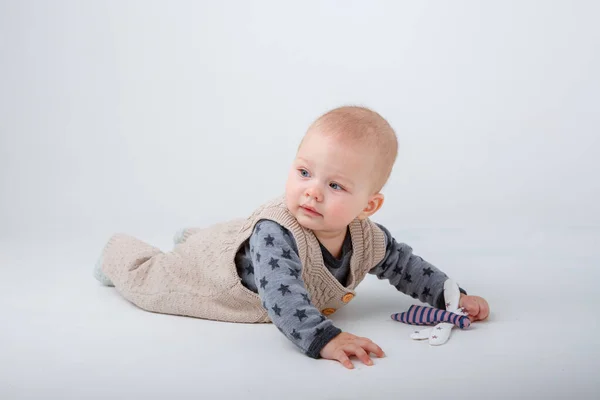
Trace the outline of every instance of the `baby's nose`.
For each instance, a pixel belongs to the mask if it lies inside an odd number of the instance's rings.
[[[306,196],[314,198],[317,201],[321,201],[322,199],[322,193],[320,189],[314,186],[310,186],[306,191]]]

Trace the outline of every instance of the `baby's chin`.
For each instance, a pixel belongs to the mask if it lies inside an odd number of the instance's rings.
[[[313,230],[318,230],[322,229],[322,224],[319,223],[312,218],[308,217],[303,214],[298,210],[294,213],[294,216],[299,224],[304,228],[306,229]]]
[[[339,227],[335,226],[331,226],[323,221],[321,217],[321,221],[302,215],[296,214],[295,216],[298,223],[304,228],[312,231],[316,233],[320,233],[327,234],[337,233],[345,230],[348,226]]]

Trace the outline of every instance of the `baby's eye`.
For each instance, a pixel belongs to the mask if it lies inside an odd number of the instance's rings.
[[[339,184],[335,183],[330,183],[330,187],[335,190],[343,190],[343,186],[342,188]]]
[[[307,170],[303,169],[299,169],[300,175],[305,178],[310,176],[309,172]]]

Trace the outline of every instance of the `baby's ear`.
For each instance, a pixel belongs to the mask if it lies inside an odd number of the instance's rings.
[[[384,202],[384,195],[381,193],[376,193],[370,197],[367,205],[358,216],[358,219],[365,219],[371,216],[381,208]]]

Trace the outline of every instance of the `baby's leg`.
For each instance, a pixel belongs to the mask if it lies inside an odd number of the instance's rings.
[[[171,252],[165,252],[129,235],[117,234],[110,238],[102,253],[100,264],[100,270],[124,298],[140,308],[151,312],[202,317],[210,315],[210,303],[202,300],[221,291],[211,274],[206,268],[202,268],[204,256],[208,251],[210,243],[203,244],[202,237],[177,245]]]
[[[128,235],[120,234],[112,236],[106,245],[95,266],[94,271],[94,275],[98,281],[107,286],[117,286],[121,289],[130,279],[130,272],[137,269],[145,263],[149,262],[162,251],[146,243]]]
[[[106,275],[102,270],[102,266],[103,260],[102,261],[102,254],[97,261],[94,268],[93,274],[96,279],[101,283],[106,286],[115,286],[112,282]],[[178,245],[183,243],[191,236],[201,230],[201,228],[185,228],[180,230],[175,234],[173,239],[174,245]]]
[[[168,271],[173,264],[181,263],[181,255],[173,253],[164,253],[159,249],[131,236],[123,234],[116,234],[110,238],[101,255],[97,269],[96,277],[103,283],[110,282],[124,298],[141,308],[149,311],[164,312],[160,307],[147,303],[154,295],[170,291],[174,282]]]

